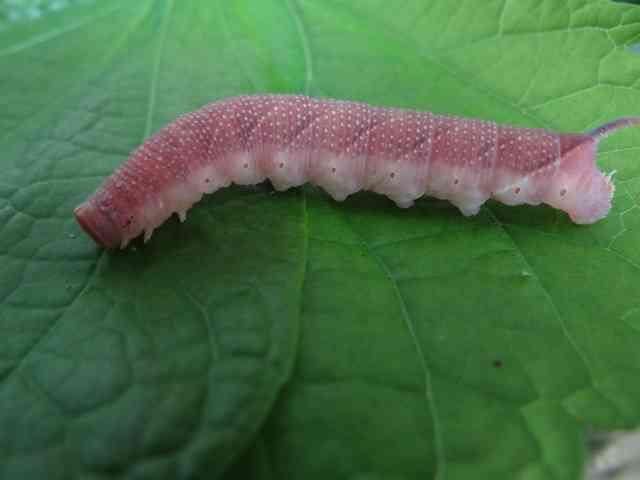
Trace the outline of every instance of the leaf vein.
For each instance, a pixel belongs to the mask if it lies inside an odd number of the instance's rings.
[[[312,57],[310,46],[309,36],[302,18],[297,0],[285,0],[295,23],[297,32],[300,38],[305,60],[305,85],[304,90],[305,94],[309,94],[311,84],[313,80],[314,72]]]
[[[160,32],[158,45],[154,61],[150,85],[149,102],[147,113],[146,123],[144,133],[144,138],[146,138],[150,135],[152,126],[152,121],[155,109],[155,105],[157,96],[157,87],[160,67],[167,35],[168,24],[173,8],[174,0],[167,0],[163,14],[163,18]]]
[[[0,57],[7,56],[32,48],[55,38],[79,29],[111,15],[121,9],[123,5],[119,5],[99,14],[90,17],[84,18],[68,26],[40,35],[38,35],[28,40],[11,46],[4,49],[0,50]]]
[[[98,274],[102,260],[107,257],[106,250],[102,250],[98,258],[95,263],[95,268],[88,277],[84,286],[72,300],[67,307],[63,308],[60,313],[43,332],[41,336],[30,345],[19,361],[10,371],[6,373],[5,380],[9,380],[13,374],[19,371],[22,365],[55,329],[66,312],[71,309],[78,299],[84,294]]]
[[[392,287],[394,294],[398,301],[404,322],[410,335],[419,358],[421,367],[424,375],[424,394],[433,423],[434,435],[434,441],[436,460],[436,479],[446,478],[446,458],[443,439],[442,428],[433,390],[432,375],[430,368],[416,332],[415,323],[408,310],[405,301],[398,284],[391,271],[379,255],[373,250],[359,233],[352,228],[354,232],[360,239],[363,247],[371,258],[376,262],[384,275],[389,281]]]
[[[595,386],[592,367],[587,355],[581,348],[571,334],[564,319],[551,294],[540,278],[531,264],[527,259],[522,249],[508,230],[494,213],[491,209],[487,208],[487,211],[494,221],[497,226],[502,230],[513,245],[515,251],[519,256],[524,265],[528,268],[531,273],[532,277],[536,280],[556,317],[563,333],[563,334],[582,362],[587,370],[591,379],[591,383]]]

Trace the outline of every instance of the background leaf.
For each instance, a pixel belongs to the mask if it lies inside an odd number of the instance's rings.
[[[181,113],[226,96],[251,92],[308,93],[570,131],[584,131],[612,118],[640,113],[640,57],[628,47],[640,41],[640,8],[606,1],[549,1],[417,2],[276,0],[224,2],[166,0],[93,2],[89,1],[0,2],[0,160],[4,171],[0,183],[0,478],[215,478],[227,472],[227,478],[469,478],[578,479],[584,466],[584,430],[637,426],[640,415],[638,332],[640,323],[639,132],[629,129],[602,143],[598,163],[605,170],[617,169],[615,207],[607,219],[590,227],[575,226],[552,208],[487,205],[477,217],[465,219],[448,203],[425,199],[406,212],[375,194],[358,194],[339,205],[312,187],[273,196],[266,186],[222,190],[197,205],[184,225],[172,220],[158,231],[150,244],[114,254],[100,253],[73,222],[71,210],[149,134]]]

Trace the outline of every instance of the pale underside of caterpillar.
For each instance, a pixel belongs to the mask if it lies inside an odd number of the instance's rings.
[[[269,180],[278,191],[310,182],[321,187],[339,201],[362,189],[385,194],[401,207],[410,207],[419,196],[427,195],[451,201],[465,216],[477,214],[482,204],[492,198],[509,205],[545,203],[568,213],[573,221],[580,224],[592,223],[606,216],[610,208],[614,187],[610,176],[599,171],[595,162],[598,141],[616,129],[640,123],[640,117],[622,118],[606,124],[586,134],[574,133],[560,134],[544,129],[519,128],[476,119],[452,117],[402,109],[375,107],[362,103],[314,98],[298,95],[250,95],[222,100],[180,117],[144,142],[74,213],[81,226],[98,244],[105,248],[126,247],[130,240],[143,233],[145,241],[175,211],[184,222],[187,210],[204,195],[231,184],[250,185]]]

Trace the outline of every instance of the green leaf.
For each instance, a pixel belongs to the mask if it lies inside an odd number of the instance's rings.
[[[299,193],[272,196],[264,187],[223,192],[192,213],[184,227],[173,220],[147,246],[113,254],[99,251],[77,227],[71,209],[96,187],[98,181],[121,161],[149,127],[169,121],[173,114],[158,114],[164,108],[185,109],[184,100],[162,101],[162,88],[180,85],[162,75],[162,49],[179,43],[194,11],[176,6],[169,18],[171,4],[107,2],[99,5],[73,8],[41,18],[36,25],[11,24],[1,37],[0,60],[4,63],[0,83],[10,109],[3,112],[2,163],[4,175],[0,181],[0,279],[0,478],[16,479],[125,478],[191,478],[204,472],[221,473],[254,436],[290,371],[295,354],[305,253],[304,206]],[[38,34],[24,34],[26,28],[38,29]],[[186,21],[180,28],[171,18]],[[201,96],[190,107],[207,100]]]
[[[308,93],[570,131],[584,131],[612,118],[640,113],[640,57],[628,47],[640,41],[640,7],[604,1],[563,1],[427,2],[273,0],[224,2],[42,0],[0,3],[0,331],[0,478],[219,478],[300,478],[579,479],[585,458],[584,430],[627,428],[640,424],[640,332],[640,163],[640,131],[630,129],[602,142],[598,164],[605,170],[617,169],[614,209],[606,220],[589,227],[577,226],[552,208],[487,205],[477,217],[466,219],[447,203],[424,198],[412,210],[398,210],[386,198],[360,193],[340,205],[312,187],[275,195],[264,186],[227,189],[206,198],[190,212],[187,223],[167,222],[147,245],[112,254],[99,252],[74,222],[71,211],[148,135],[180,114],[225,96],[257,91]]]

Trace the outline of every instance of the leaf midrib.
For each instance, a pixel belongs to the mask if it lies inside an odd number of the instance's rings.
[[[432,373],[421,345],[416,332],[416,325],[407,308],[405,301],[398,284],[389,268],[379,255],[377,255],[362,236],[347,222],[351,230],[358,239],[368,255],[372,258],[391,285],[399,306],[402,317],[418,356],[424,380],[424,397],[427,403],[427,409],[432,419],[433,425],[433,432],[436,461],[435,467],[436,471],[435,479],[440,480],[446,478],[446,457],[441,424],[432,383]]]

